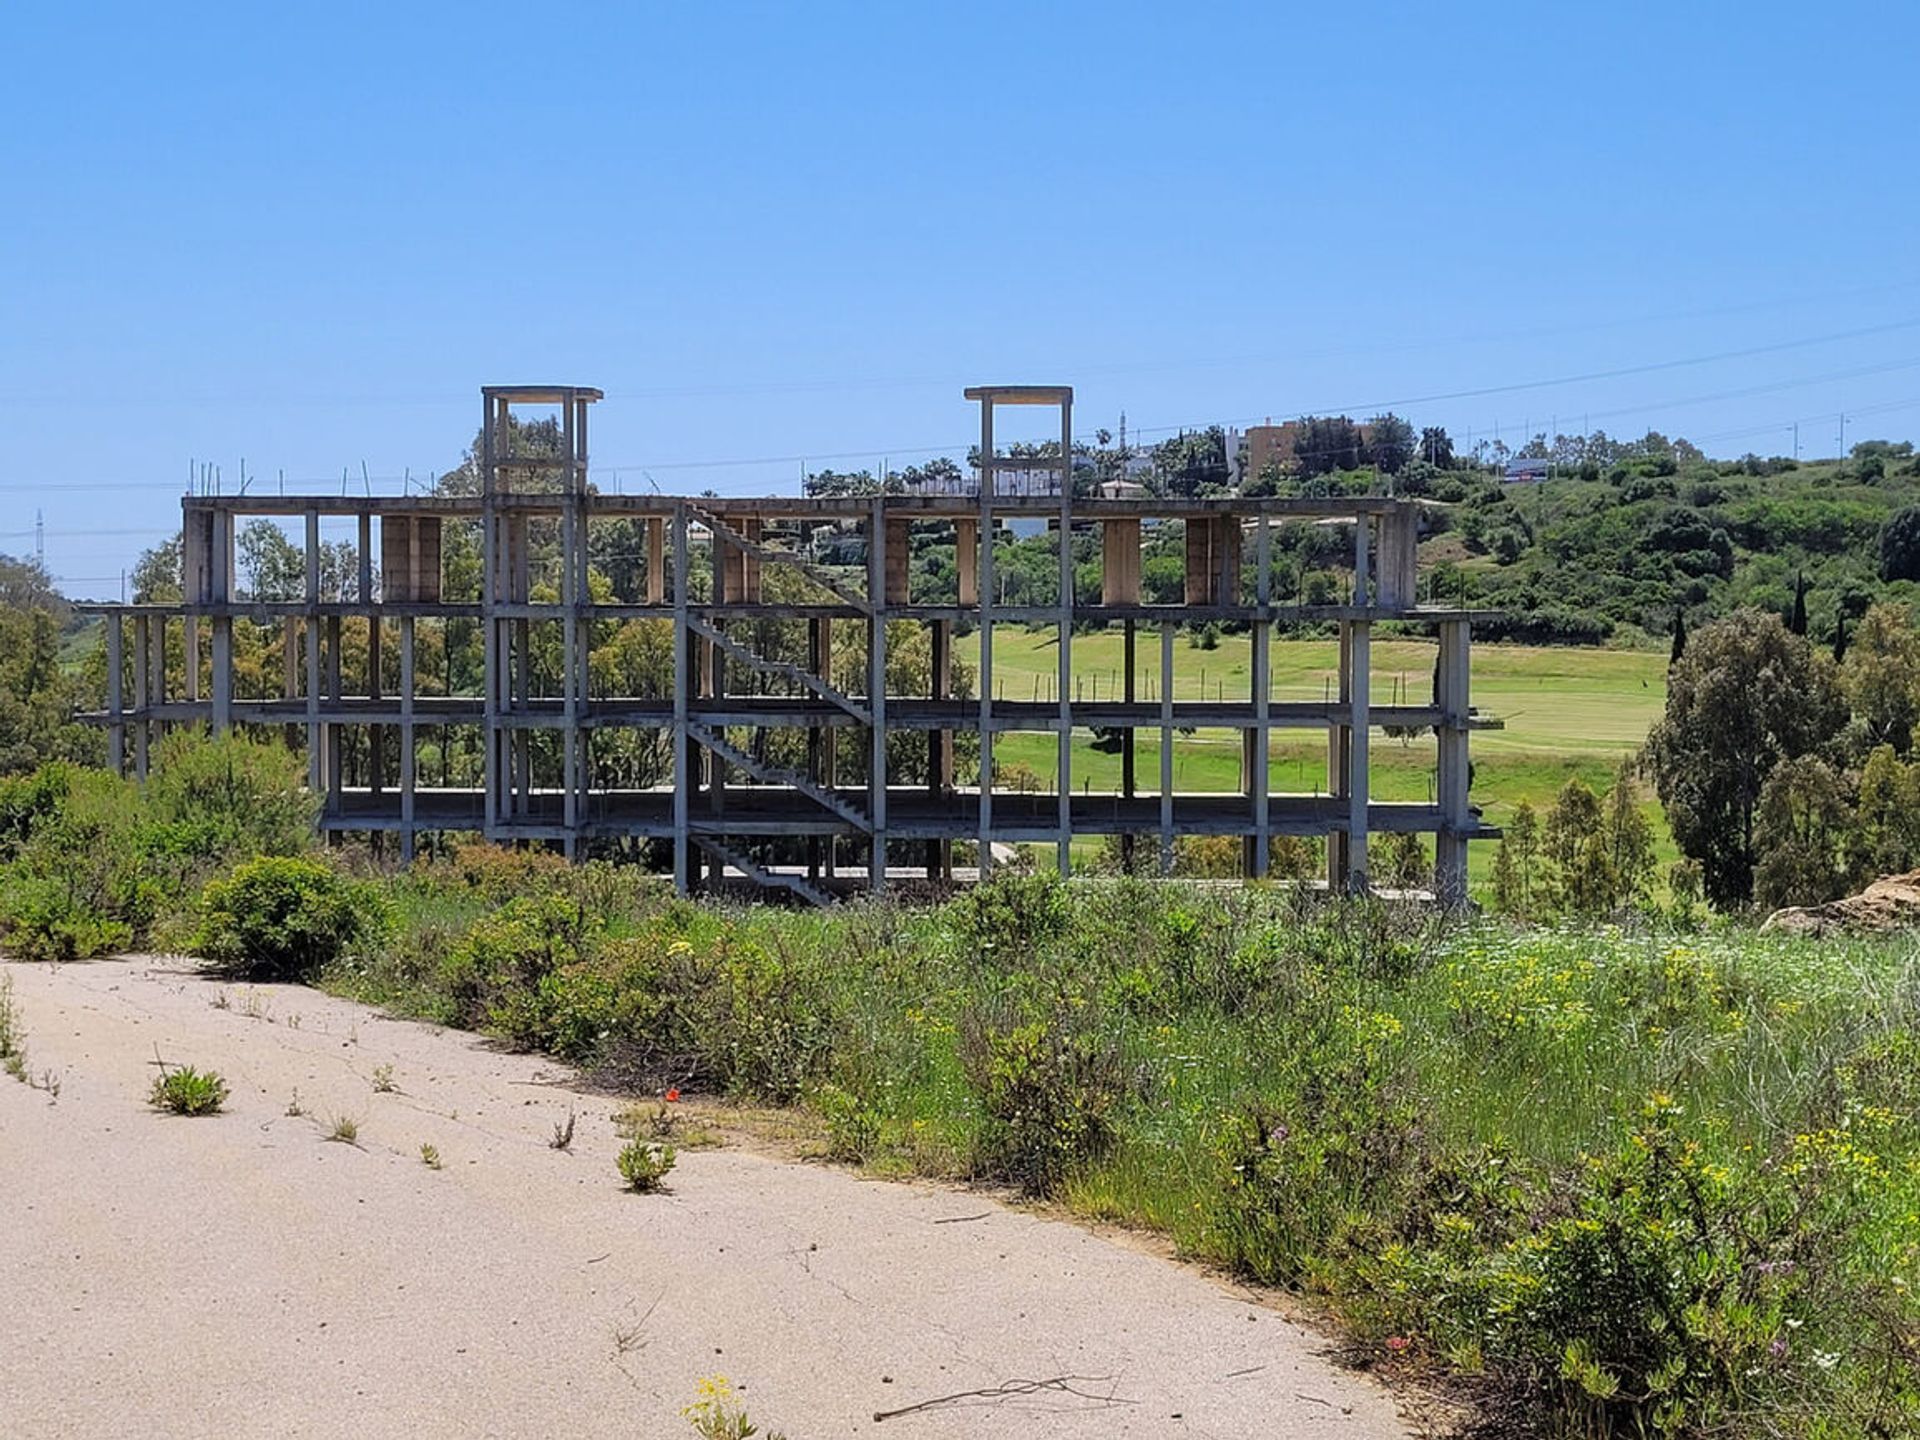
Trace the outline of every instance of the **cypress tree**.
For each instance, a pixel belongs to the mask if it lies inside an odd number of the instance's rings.
[[[1672,632],[1672,644],[1670,656],[1670,666],[1678,663],[1684,654],[1687,638],[1683,609],[1676,607]]]

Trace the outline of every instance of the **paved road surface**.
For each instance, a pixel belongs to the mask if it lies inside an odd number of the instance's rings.
[[[683,1151],[667,1195],[635,1196],[618,1187],[609,1102],[563,1089],[566,1073],[537,1058],[499,1054],[473,1036],[400,1021],[296,987],[222,988],[160,960],[62,966],[7,965],[33,1071],[58,1075],[58,1099],[0,1076],[0,1429],[12,1437],[685,1436],[679,1413],[700,1377],[723,1373],[741,1388],[755,1423],[796,1440],[821,1437],[1146,1436],[1383,1440],[1408,1434],[1384,1390],[1327,1362],[1315,1336],[1203,1275],[1080,1229],[947,1188],[866,1181],[846,1171],[726,1150]],[[217,1068],[233,1087],[227,1114],[189,1121],[146,1108],[156,1049],[167,1061]],[[958,1393],[1072,1376],[1071,1390],[952,1400],[876,1424],[873,1415]],[[342,1113],[360,1121],[357,1146],[325,1141],[325,1125]],[[571,1104],[580,1115],[571,1154],[546,1143]],[[376,1094],[374,1073],[390,1064],[397,1091]],[[421,1142],[437,1145],[445,1168],[422,1165]]]

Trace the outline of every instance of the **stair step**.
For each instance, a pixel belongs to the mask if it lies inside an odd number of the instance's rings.
[[[718,645],[731,656],[759,672],[783,676],[841,708],[863,724],[871,725],[871,712],[819,677],[789,662],[774,660],[760,655],[744,644],[729,637],[716,626],[689,617],[688,627]]]
[[[872,818],[863,809],[798,772],[761,761],[734,745],[718,732],[698,723],[689,723],[688,730],[696,741],[737,767],[766,783],[781,785],[802,793],[857,827],[872,832]]]
[[[712,838],[698,836],[693,839],[699,847],[728,867],[738,870],[763,889],[784,889],[822,908],[832,904],[832,896],[802,876],[770,871]]]

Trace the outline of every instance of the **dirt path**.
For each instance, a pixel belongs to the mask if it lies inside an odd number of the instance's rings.
[[[0,1076],[0,1429],[12,1436],[690,1436],[678,1413],[703,1375],[730,1376],[759,1426],[801,1440],[830,1436],[1303,1437],[1380,1440],[1409,1434],[1382,1388],[1331,1365],[1313,1335],[1197,1273],[1077,1229],[942,1187],[869,1182],[843,1171],[723,1150],[683,1151],[668,1194],[638,1197],[619,1188],[609,1102],[563,1089],[565,1073],[537,1058],[496,1054],[473,1036],[395,1020],[300,988],[222,988],[155,960],[48,967],[8,964],[32,1070],[59,1076],[58,1099]],[[215,1067],[232,1085],[228,1114],[202,1120],[160,1116],[145,1106],[156,1046],[169,1062]],[[875,1424],[874,1414],[961,1392],[1074,1376],[1073,1391],[953,1401]],[[571,1154],[548,1148],[551,1127],[573,1104],[580,1115]],[[338,1114],[359,1120],[358,1145],[326,1142],[325,1127]],[[376,1094],[375,1069],[386,1064],[398,1090]],[[437,1145],[444,1169],[422,1164],[421,1143]],[[295,1090],[307,1116],[286,1114]]]

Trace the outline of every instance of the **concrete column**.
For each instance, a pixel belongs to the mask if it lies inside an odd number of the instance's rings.
[[[341,619],[338,615],[329,615],[326,621],[325,669],[328,701],[337,715],[342,700]],[[328,810],[336,815],[342,812],[342,726],[337,720],[328,722],[323,728],[327,760]]]
[[[1472,827],[1470,804],[1469,728],[1470,704],[1469,622],[1444,620],[1439,626],[1438,701],[1442,714],[1437,733],[1438,797],[1442,825],[1436,836],[1435,891],[1442,903],[1452,906],[1465,905],[1468,893],[1468,833]]]
[[[223,613],[214,616],[211,665],[213,728],[216,734],[223,734],[230,728],[233,682],[231,616]],[[213,541],[209,558],[210,601],[221,606],[230,605],[232,597],[233,543],[231,516],[220,512],[214,512],[211,523]]]
[[[144,780],[148,771],[150,737],[146,712],[150,702],[150,685],[149,672],[150,658],[149,621],[145,614],[136,613],[133,624],[133,640],[134,656],[133,679],[135,720],[134,725],[134,767],[136,776]]]
[[[651,604],[662,604],[665,597],[665,520],[654,516],[646,520],[646,554],[647,570],[645,582],[645,602]]]
[[[400,617],[400,775],[402,838],[402,858],[409,863],[414,859],[416,845],[415,808],[417,751],[414,713],[415,695],[415,620],[412,615]]]
[[[979,733],[978,876],[981,881],[989,879],[993,865],[991,842],[993,823],[993,764],[994,734],[992,723],[994,578],[993,531],[994,444],[993,401],[988,397],[981,402],[978,575],[979,631]]]
[[[1352,624],[1343,620],[1339,625],[1339,649],[1337,665],[1337,694],[1328,731],[1327,794],[1336,801],[1347,794],[1350,749]],[[1347,835],[1343,829],[1327,831],[1327,881],[1330,892],[1338,893],[1346,889],[1348,878],[1348,852]]]
[[[1071,874],[1072,815],[1071,808],[1073,716],[1072,666],[1071,659],[1074,606],[1074,571],[1072,551],[1072,435],[1070,402],[1063,401],[1060,408],[1061,429],[1060,442],[1061,472],[1058,529],[1058,694],[1059,698],[1057,780],[1057,871],[1063,880]]]
[[[869,866],[869,889],[876,894],[886,888],[887,834],[886,626],[889,607],[887,587],[889,531],[884,499],[876,497],[870,512],[868,594],[872,609],[869,638],[869,706],[871,713],[870,812],[874,829]]]
[[[1101,521],[1102,543],[1102,605],[1139,605],[1141,592],[1141,523],[1139,519],[1109,517]]]
[[[1352,625],[1352,668],[1348,781],[1348,887],[1357,893],[1365,893],[1369,887],[1369,862],[1368,858],[1370,781],[1369,768],[1370,714],[1370,622],[1358,621]]]
[[[383,638],[383,625],[378,613],[370,613],[367,619],[367,698],[375,703],[383,698],[382,660]],[[385,782],[384,727],[378,724],[368,724],[369,763],[368,784],[371,792],[376,795],[382,793]]]
[[[1123,621],[1123,701],[1130,706],[1136,701],[1136,627],[1134,619]],[[1122,795],[1125,800],[1135,799],[1137,785],[1136,764],[1136,731],[1129,725],[1121,731]],[[1126,874],[1134,873],[1135,835],[1129,830],[1121,835],[1122,866]]]
[[[318,618],[310,614],[304,621],[306,672],[306,737],[308,752],[308,788],[318,796],[325,793],[325,749],[323,729],[320,719],[320,699],[322,691],[322,673],[320,651],[320,634]]]
[[[951,793],[953,782],[953,731],[949,729],[929,730],[928,781],[929,796],[937,802]],[[936,620],[930,624],[931,670],[930,698],[942,702],[950,697],[952,621]],[[943,840],[931,840],[926,843],[926,865],[929,882],[951,876],[951,842]]]
[[[673,739],[675,784],[673,806],[674,873],[676,890],[683,895],[690,892],[692,882],[689,813],[689,793],[693,780],[688,760],[688,691],[691,633],[688,627],[688,598],[687,511],[684,502],[675,504],[673,526],[674,684]]]
[[[1172,875],[1174,863],[1174,814],[1173,795],[1174,773],[1174,729],[1173,664],[1175,625],[1171,622],[1161,622],[1161,641],[1160,867],[1162,875]]]
[[[1411,504],[1401,503],[1380,516],[1378,571],[1378,601],[1381,607],[1390,610],[1412,609],[1417,601],[1417,511]]]
[[[187,701],[197,704],[201,699],[200,672],[199,616],[187,613],[183,618],[183,667],[184,697]]]
[[[126,728],[123,690],[124,642],[122,613],[116,609],[105,616],[106,664],[107,668],[108,766],[115,774],[124,774]]]
[[[958,519],[954,521],[958,589],[958,605],[971,606],[979,604],[979,542],[980,526],[978,521],[971,519]]]
[[[1263,616],[1252,625],[1252,694],[1255,721],[1249,780],[1253,795],[1254,838],[1251,870],[1254,877],[1263,878],[1268,874],[1271,843],[1270,806],[1270,702],[1271,623],[1265,616],[1271,600],[1271,549],[1268,517],[1263,513],[1257,518],[1255,536],[1256,599]]]

